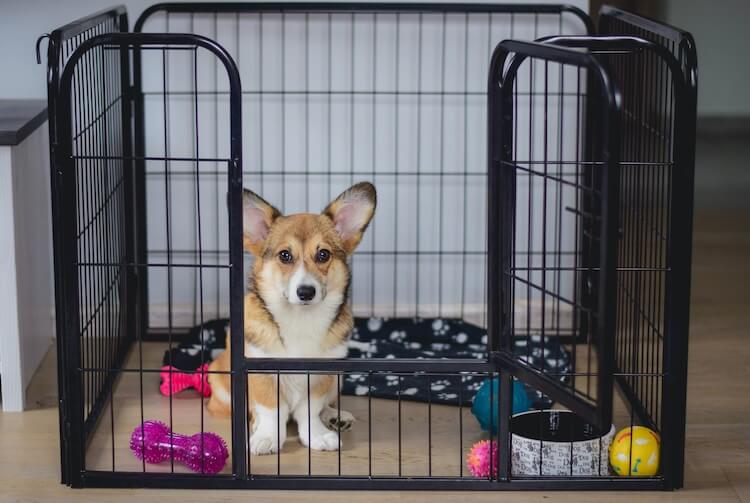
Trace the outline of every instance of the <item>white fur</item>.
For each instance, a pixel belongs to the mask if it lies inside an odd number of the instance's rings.
[[[267,308],[279,327],[279,332],[284,345],[283,349],[277,351],[267,352],[249,345],[246,349],[246,355],[253,357],[300,358],[344,358],[347,354],[347,346],[345,341],[336,347],[324,350],[322,344],[338,312],[340,305],[345,301],[343,292],[330,292],[326,294],[318,293],[321,289],[316,288],[316,296],[320,295],[322,299],[314,304],[303,305],[290,303],[284,295],[284,285],[278,285],[280,288],[267,288],[263,297]],[[273,284],[273,271],[269,268],[261,271],[265,284]]]
[[[253,409],[254,419],[253,426],[253,430],[250,436],[250,450],[252,454],[257,455],[273,453],[278,452],[280,448],[284,443],[286,438],[286,425],[289,415],[289,410],[285,403],[282,402],[278,409],[272,409],[256,404]],[[279,430],[279,424],[285,426]]]
[[[312,305],[321,302],[325,297],[326,292],[318,280],[312,275],[307,272],[303,262],[301,262],[290,278],[287,286],[284,291],[284,296],[288,299],[289,303],[297,305]],[[302,301],[297,294],[298,287],[303,286],[311,286],[315,288],[315,296],[310,301]]]
[[[231,395],[228,390],[218,386],[213,386],[211,392],[212,390],[212,395],[222,403],[227,404],[231,404]]]
[[[305,304],[291,303],[291,296],[287,297],[287,292],[296,294],[296,287],[303,281],[309,281],[310,276],[301,264],[293,274],[286,289],[282,284],[264,291],[264,299],[267,308],[278,325],[283,347],[272,351],[266,351],[246,342],[245,353],[247,357],[264,358],[320,358],[335,359],[347,357],[347,347],[346,340],[332,348],[324,349],[323,342],[338,312],[339,306],[345,301],[343,293],[333,292],[326,294],[320,286],[316,284],[316,298],[320,297],[316,303]],[[321,375],[310,374],[309,381],[307,374],[293,375],[288,374],[280,376],[280,388],[282,399],[280,421],[285,426],[290,414],[297,421],[300,441],[315,450],[337,450],[340,446],[339,434],[328,430],[320,416],[337,395],[335,385],[327,396],[309,396],[310,407],[308,411],[308,384],[311,390],[322,379]],[[251,451],[255,454],[276,452],[280,447],[276,441],[276,427],[277,415],[275,410],[265,409],[257,413],[257,426],[251,437]],[[266,284],[274,285],[273,271],[269,268],[260,272]],[[341,421],[351,423],[354,417],[346,411],[341,411]],[[256,405],[254,410],[263,408]],[[274,424],[268,424],[271,419]]]

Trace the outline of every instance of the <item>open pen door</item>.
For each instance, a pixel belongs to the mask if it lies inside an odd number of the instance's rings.
[[[600,430],[609,431],[612,419],[614,323],[616,307],[614,288],[617,245],[619,95],[599,62],[592,54],[544,44],[509,41],[500,43],[494,53],[489,80],[489,207],[488,230],[489,331],[495,358],[511,375],[541,391],[557,404],[572,411]],[[551,348],[561,346],[568,355],[564,362]],[[500,414],[501,426],[510,419]],[[511,391],[509,378],[504,389]]]

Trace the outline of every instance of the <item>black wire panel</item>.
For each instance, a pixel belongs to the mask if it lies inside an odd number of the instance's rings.
[[[663,462],[659,475],[668,487],[680,486],[682,463],[684,408],[668,410],[685,390],[669,384],[667,363],[684,365],[686,354],[665,347],[663,330],[674,330],[674,322],[668,313],[675,301],[668,301],[670,279],[675,273],[671,251],[675,241],[684,243],[684,234],[671,228],[670,212],[677,206],[689,213],[685,205],[692,193],[690,156],[685,155],[685,138],[694,132],[695,123],[690,121],[692,101],[689,83],[682,72],[679,61],[663,45],[644,38],[610,35],[606,37],[550,37],[544,43],[587,49],[600,60],[606,62],[613,88],[623,89],[616,102],[622,103],[622,121],[615,142],[599,151],[601,137],[588,132],[579,176],[597,187],[606,163],[593,162],[608,151],[621,159],[613,173],[611,192],[600,201],[579,197],[584,209],[568,208],[581,220],[582,244],[592,244],[589,236],[601,236],[595,243],[603,253],[592,253],[584,248],[580,256],[584,266],[574,268],[578,277],[572,282],[590,286],[597,300],[593,305],[582,301],[581,305],[604,307],[604,312],[594,312],[593,322],[577,324],[582,333],[573,339],[572,352],[578,355],[582,346],[587,352],[586,371],[567,376],[572,387],[598,388],[595,396],[600,428],[606,428],[610,417],[612,377],[621,386],[628,408],[629,418],[620,417],[618,427],[644,425],[668,437],[673,435],[677,450],[668,450],[666,439],[661,448]],[[688,194],[675,192],[670,174],[676,165],[683,167],[674,178],[681,178],[680,188],[689,187]],[[502,327],[503,333],[517,332],[518,316],[511,313]],[[588,110],[603,108],[592,100],[592,80],[588,77]],[[499,177],[517,190],[522,184],[511,173]],[[506,99],[503,105],[522,115],[524,109]],[[602,202],[610,203],[609,229],[595,230],[607,221],[607,211]],[[523,206],[517,193],[508,192],[506,196],[516,201],[516,212]],[[542,323],[541,339],[556,328]],[[689,270],[684,270],[677,283],[689,282]],[[521,282],[539,288],[546,283],[543,276],[537,286],[529,280]],[[587,417],[578,404],[570,403],[572,409]],[[549,62],[545,63],[544,81],[547,88]],[[507,138],[504,155],[514,152]],[[666,423],[659,416],[665,410],[671,416]],[[518,234],[508,236],[518,249]],[[609,285],[601,281],[603,274],[610,274]],[[503,267],[517,268],[516,262],[508,261]],[[672,132],[682,117],[681,132]],[[545,141],[549,121],[545,112]],[[521,129],[514,122],[513,131],[516,136]],[[546,226],[543,216],[540,232],[545,233]],[[673,423],[679,427],[676,432],[669,432]],[[587,121],[596,120],[596,115],[587,115]],[[681,338],[687,334],[673,334],[672,338]],[[676,144],[674,157],[668,152]],[[585,329],[584,346],[579,343]],[[562,177],[557,177],[556,183],[564,183]],[[584,265],[595,258],[595,265]],[[516,171],[528,171],[515,165]],[[591,353],[596,354],[592,367]],[[607,124],[603,118],[596,124]],[[604,378],[610,381],[602,388]],[[545,153],[545,169],[549,162]],[[608,260],[610,269],[603,266]]]
[[[682,30],[616,9],[602,8],[599,30],[604,34],[632,35],[648,41],[658,48],[619,56],[610,54],[611,75],[623,91],[623,124],[622,147],[623,164],[621,184],[620,226],[616,358],[618,370],[624,374],[617,381],[632,405],[633,420],[662,432],[664,452],[674,453],[664,463],[663,473],[672,487],[682,487],[683,479],[690,280],[697,87],[697,65],[695,44],[691,35]]]
[[[575,9],[557,6],[420,4],[161,4],[146,11],[136,23],[136,31],[192,32],[211,37],[228,49],[240,68],[243,85],[245,163],[243,167],[244,183],[284,212],[319,211],[342,190],[360,180],[371,180],[378,189],[378,213],[353,259],[352,304],[358,316],[439,316],[470,317],[475,323],[485,324],[486,197],[485,140],[486,69],[494,44],[506,38],[532,39],[549,34],[584,34],[590,29],[587,18]],[[221,193],[216,193],[216,177],[222,170],[208,162],[198,180],[214,201],[201,211],[215,222],[204,235],[203,250],[212,250],[216,262],[226,257],[226,238],[221,233]],[[212,81],[213,65],[202,65],[205,76],[198,92],[202,123],[211,128],[212,115],[225,113],[226,88]],[[195,271],[179,272],[180,292],[172,307],[176,327],[195,325],[197,298]],[[204,304],[212,317],[226,315],[226,281],[219,271],[208,271],[205,277]],[[188,67],[174,59],[169,62],[171,87],[168,99],[174,115],[192,90]],[[190,200],[196,178],[188,165],[174,164],[172,200]],[[152,279],[149,289],[152,333],[165,326],[163,281]],[[182,138],[191,136],[190,125],[172,122],[169,141],[170,155],[190,155]],[[188,231],[171,242],[170,252],[189,262],[196,250],[196,233]],[[162,233],[149,232],[148,261],[164,260],[167,246]],[[205,137],[204,156],[222,158],[215,142],[224,134],[220,127]],[[144,60],[143,96],[145,104],[161,100],[160,89],[150,86]],[[163,202],[147,201],[149,218],[163,222]],[[146,184],[160,184],[159,170],[146,168]],[[156,139],[146,134],[146,151],[150,152]],[[157,116],[145,118],[145,124],[160,122]]]
[[[126,257],[128,248],[133,248],[132,235],[127,229],[127,180],[123,161],[108,163],[107,167],[94,161],[82,162],[75,167],[84,182],[75,195],[79,209],[77,222],[67,222],[63,205],[64,195],[58,155],[59,133],[73,119],[76,128],[75,149],[104,149],[116,156],[129,155],[130,133],[126,118],[128,109],[123,92],[128,66],[119,53],[100,51],[87,57],[76,80],[79,96],[74,118],[58,113],[60,75],[72,54],[85,41],[98,35],[127,30],[128,19],[124,7],[117,7],[85,17],[55,30],[48,35],[47,75],[54,242],[57,351],[60,416],[62,481],[69,484],[76,475],[73,467],[79,466],[82,448],[111,398],[115,374],[111,372],[78,372],[78,366],[83,369],[96,367],[119,368],[134,336],[127,322],[134,314],[127,303],[134,293],[132,274],[119,270],[73,270],[69,261],[76,260],[66,253],[72,252],[78,260],[105,260],[118,262]],[[81,333],[72,333],[67,329],[72,323],[81,326]],[[75,303],[81,307],[77,312],[72,308]],[[75,245],[75,249],[65,249],[69,245]]]
[[[118,412],[113,395],[114,378],[136,377],[141,421],[152,418],[144,401],[144,382],[161,368],[144,364],[143,332],[135,295],[137,280],[147,269],[166,270],[166,290],[173,290],[172,272],[181,268],[196,268],[202,295],[202,275],[205,267],[225,268],[233,298],[237,300],[230,308],[233,332],[241,332],[243,278],[241,240],[241,110],[239,77],[234,63],[222,48],[210,40],[193,35],[104,33],[85,41],[71,54],[61,75],[57,100],[59,105],[58,136],[55,163],[60,178],[57,184],[61,198],[55,210],[65,224],[57,235],[63,249],[58,263],[65,273],[66,323],[64,333],[69,378],[67,390],[71,414],[66,423],[66,436],[75,442],[70,484],[81,485],[91,450],[86,450],[103,407],[98,400],[109,400],[109,424],[97,429],[108,433],[109,442],[97,444],[97,449],[111,452],[110,472],[118,472],[116,429]],[[165,264],[139,262],[137,250],[135,202],[139,196],[135,181],[138,166],[146,159],[132,154],[129,139],[131,123],[130,69],[131,53],[153,53],[164,59],[170,51],[187,54],[195,61],[204,57],[220,59],[233,105],[223,118],[227,125],[224,182],[226,235],[233,238],[225,264],[204,264],[200,246],[193,263],[173,264],[169,255]],[[162,200],[166,205],[166,233],[173,224],[169,202],[171,159],[166,151],[149,160],[159,162],[165,181]],[[196,184],[195,221],[179,221],[185,211],[174,210],[181,227],[196,227],[201,236],[201,186]],[[233,403],[244,410],[243,373],[232,374]],[[244,418],[239,417],[232,431],[231,445],[245,445]],[[174,431],[179,431],[171,395],[168,408],[159,417]],[[136,373],[123,368],[123,357],[135,339]],[[197,127],[193,137],[195,151],[189,163],[197,173],[200,169],[199,134]],[[233,451],[232,468],[244,471],[243,450]],[[165,138],[170,124],[168,103],[164,101],[162,129]],[[198,401],[194,410],[204,433],[203,401]],[[163,65],[161,84],[168,89],[167,67]],[[199,111],[196,105],[192,110],[194,123],[198,123]],[[198,64],[194,67],[194,84],[198,81]],[[241,358],[242,344],[240,339],[236,352]],[[174,451],[169,470],[175,471]],[[203,319],[202,303],[198,303],[201,323]],[[147,465],[144,461],[140,467],[145,474]]]
[[[57,72],[82,42],[65,71],[62,86],[50,85],[53,149],[55,168],[55,242],[61,357],[63,480],[75,486],[107,486],[390,489],[653,489],[680,486],[684,422],[684,388],[676,384],[687,356],[671,334],[686,329],[685,318],[671,314],[685,297],[671,293],[690,282],[684,259],[675,260],[674,250],[690,233],[675,219],[674,204],[690,210],[692,180],[668,174],[678,166],[691,167],[685,148],[667,156],[665,148],[685,142],[683,104],[690,104],[690,93],[672,90],[672,110],[663,107],[669,92],[662,55],[608,39],[586,38],[587,52],[562,49],[564,35],[591,32],[590,21],[578,11],[557,6],[445,4],[161,4],[146,10],[134,29],[198,35],[106,35],[128,29],[123,8],[96,15],[68,28],[73,46],[49,59]],[[154,417],[144,402],[144,389],[159,370],[142,342],[161,334],[169,349],[186,329],[217,316],[231,316],[233,333],[242,333],[241,185],[251,187],[286,212],[319,210],[342,190],[362,178],[379,186],[379,212],[352,264],[355,276],[352,302],[358,314],[381,316],[458,316],[488,327],[490,359],[474,361],[428,360],[329,361],[244,359],[241,337],[233,337],[231,463],[220,475],[190,474],[173,459],[160,468],[142,463],[137,470],[123,471],[114,424],[118,405],[111,397],[115,377],[137,380],[140,421]],[[568,474],[545,473],[541,439],[539,474],[515,474],[510,434],[512,383],[509,373],[500,374],[500,401],[491,400],[490,411],[500,430],[499,475],[480,479],[469,476],[463,463],[469,441],[461,407],[448,418],[430,394],[443,379],[468,375],[496,376],[501,368],[510,370],[600,429],[612,422],[612,379],[618,381],[630,406],[630,422],[659,428],[682,418],[682,435],[664,430],[663,476],[643,479],[608,476],[604,442],[599,445],[597,475],[576,476],[571,449]],[[321,374],[360,379],[359,458],[347,460],[347,450],[324,454],[339,463],[319,463],[319,453],[307,450],[306,463],[291,462],[287,452],[260,459],[249,454],[248,374],[296,379],[309,388]],[[402,399],[392,401],[393,419],[383,431],[384,404],[372,400],[372,376],[384,377],[403,393],[402,378],[407,375],[422,381],[429,398],[416,429]],[[554,376],[509,354],[509,343],[516,339],[564,344],[573,356],[573,372]],[[86,441],[109,409],[111,463],[87,465]],[[178,432],[182,419],[205,430],[203,401],[189,411],[169,397],[160,417]],[[487,109],[486,69],[495,44],[505,38],[533,39],[547,37],[548,45],[505,42],[493,60]],[[694,60],[685,45],[666,46],[682,67],[680,88]],[[661,32],[627,18],[641,33],[646,42]],[[134,348],[135,366],[121,364],[129,346]],[[625,115],[622,134],[617,119],[621,97]],[[666,217],[650,215],[671,201]],[[673,131],[656,127],[661,120],[673,123]],[[505,67],[497,55],[515,53]]]
[[[488,336],[513,374],[535,386],[584,419],[604,435],[612,424],[612,353],[610,341],[615,311],[615,301],[602,293],[611,290],[614,276],[618,174],[619,94],[599,61],[591,54],[545,44],[505,41],[496,48],[490,72],[489,89],[490,131],[489,170],[490,210],[488,283],[499,285],[488,297],[491,314]],[[561,375],[552,375],[532,363],[531,342],[541,342],[542,357],[547,344],[569,343],[573,369]],[[501,385],[500,431],[509,431],[510,376],[504,375]],[[500,437],[501,474],[516,473],[512,467],[510,435]],[[597,451],[598,475],[608,475],[607,446],[601,439]],[[514,355],[510,349],[520,336],[530,349],[526,355]],[[539,415],[539,458],[543,458],[544,423]],[[571,477],[574,473],[574,456],[572,447],[568,461]],[[548,475],[541,459],[538,476]],[[587,332],[583,342],[578,335],[584,326]],[[592,300],[593,284],[600,294]],[[588,127],[593,119],[597,129]]]

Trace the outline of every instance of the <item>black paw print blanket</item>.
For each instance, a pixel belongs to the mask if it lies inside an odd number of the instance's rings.
[[[441,358],[485,358],[487,337],[484,329],[459,319],[440,318],[355,318],[355,324],[349,344],[349,357],[354,358],[397,358],[418,359]],[[342,376],[342,394],[364,396],[370,395],[374,398],[398,399],[405,400],[469,406],[484,377],[477,375],[452,376],[396,375],[374,373],[370,375],[353,373]],[[187,339],[178,346],[165,352],[163,363],[184,370],[194,370],[204,362],[209,362],[224,350],[228,320],[222,319],[207,322],[192,329]],[[570,354],[560,345],[548,340],[542,345],[540,336],[532,336],[529,341],[525,338],[516,341],[514,351],[533,365],[541,367],[552,373],[563,374],[571,372]],[[526,385],[527,392],[534,408],[548,408],[552,402],[539,391]]]

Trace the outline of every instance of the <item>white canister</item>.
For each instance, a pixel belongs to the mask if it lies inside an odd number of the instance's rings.
[[[570,411],[562,410],[544,410],[540,411],[530,411],[514,415],[511,420],[512,444],[511,470],[513,476],[609,476],[609,448],[615,434],[615,428],[613,424],[605,435],[600,435],[598,430]]]

